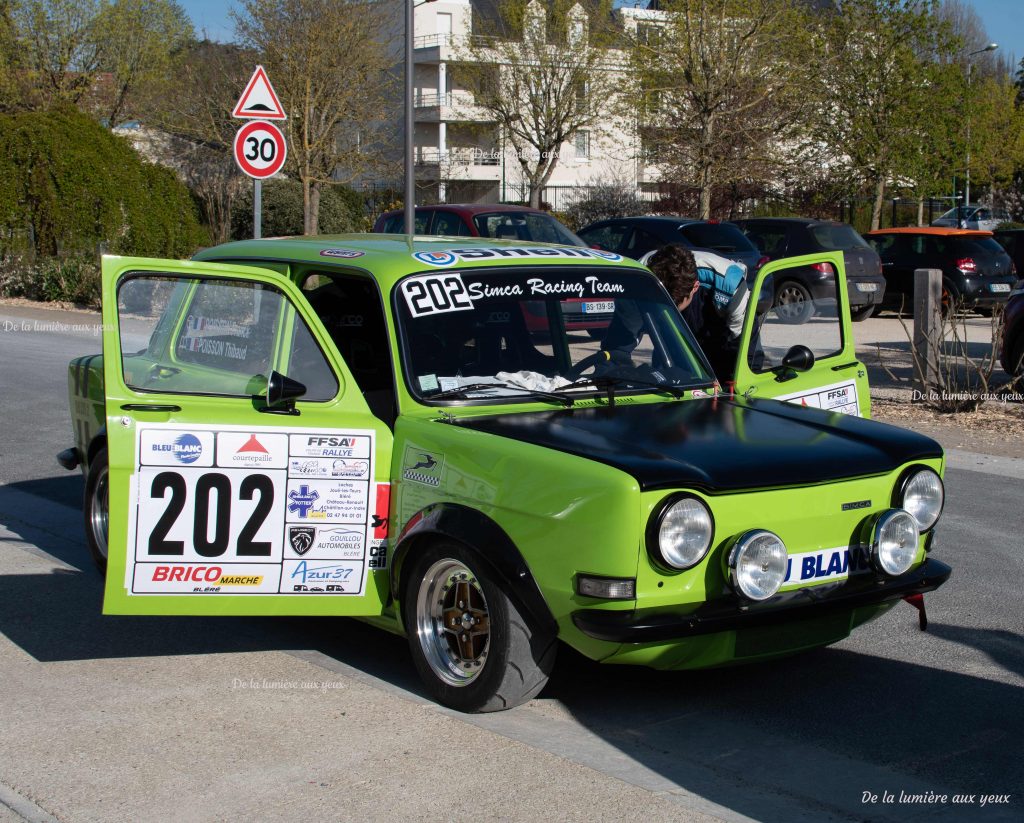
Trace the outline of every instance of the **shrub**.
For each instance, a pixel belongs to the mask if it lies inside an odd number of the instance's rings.
[[[100,303],[101,285],[100,269],[97,259],[79,256],[37,258],[32,262],[23,254],[4,259],[0,264],[0,297],[21,297],[34,300],[67,302],[90,307],[98,307]]]
[[[272,179],[264,181],[262,189],[262,235],[266,237],[300,235],[303,230],[303,199],[301,182],[289,179]],[[319,213],[319,234],[333,234],[368,230],[365,207],[362,195],[347,187],[340,185],[322,186]],[[252,238],[253,222],[253,189],[251,185],[246,187],[234,203],[232,211],[232,240]]]
[[[589,187],[571,201],[564,212],[564,221],[574,232],[598,220],[639,215],[645,213],[645,205],[636,194],[632,186],[616,182],[601,182]]]

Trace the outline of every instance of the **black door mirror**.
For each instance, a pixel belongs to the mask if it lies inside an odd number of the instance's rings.
[[[281,409],[286,410],[294,407],[294,400],[304,395],[307,390],[305,385],[276,371],[272,371],[267,381],[266,396],[267,408],[275,410]]]
[[[784,369],[793,370],[799,372],[805,372],[814,366],[815,358],[813,353],[806,345],[798,344],[790,348],[784,357],[781,366]]]

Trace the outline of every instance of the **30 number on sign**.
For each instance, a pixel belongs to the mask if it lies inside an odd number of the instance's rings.
[[[287,156],[287,148],[284,134],[273,124],[261,121],[253,121],[241,127],[235,136],[234,145],[234,156],[236,163],[245,174],[256,179],[264,179],[272,176],[282,169]]]

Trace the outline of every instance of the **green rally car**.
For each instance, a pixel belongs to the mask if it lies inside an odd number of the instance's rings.
[[[63,465],[86,472],[85,520],[91,550],[106,579],[104,613],[160,615],[355,615],[407,636],[417,669],[438,701],[466,711],[508,708],[535,696],[546,682],[560,640],[595,660],[679,670],[766,658],[835,642],[897,603],[942,585],[951,569],[928,555],[943,503],[943,452],[927,437],[871,421],[865,370],[855,355],[841,254],[827,253],[769,263],[755,279],[735,372],[735,391],[724,392],[665,291],[647,269],[614,253],[576,247],[376,234],[244,241],[210,248],[189,261],[103,258],[103,354],[74,360],[68,374],[76,445],[59,456]],[[771,309],[773,272],[830,263],[833,281],[808,323],[794,327]]]

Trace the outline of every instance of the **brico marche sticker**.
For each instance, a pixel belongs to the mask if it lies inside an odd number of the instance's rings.
[[[303,432],[215,426],[186,430],[172,424],[142,424],[137,429],[135,471],[129,491],[129,553],[124,584],[131,595],[362,595],[369,570],[386,567],[387,484],[374,483],[374,430],[322,430]]]

